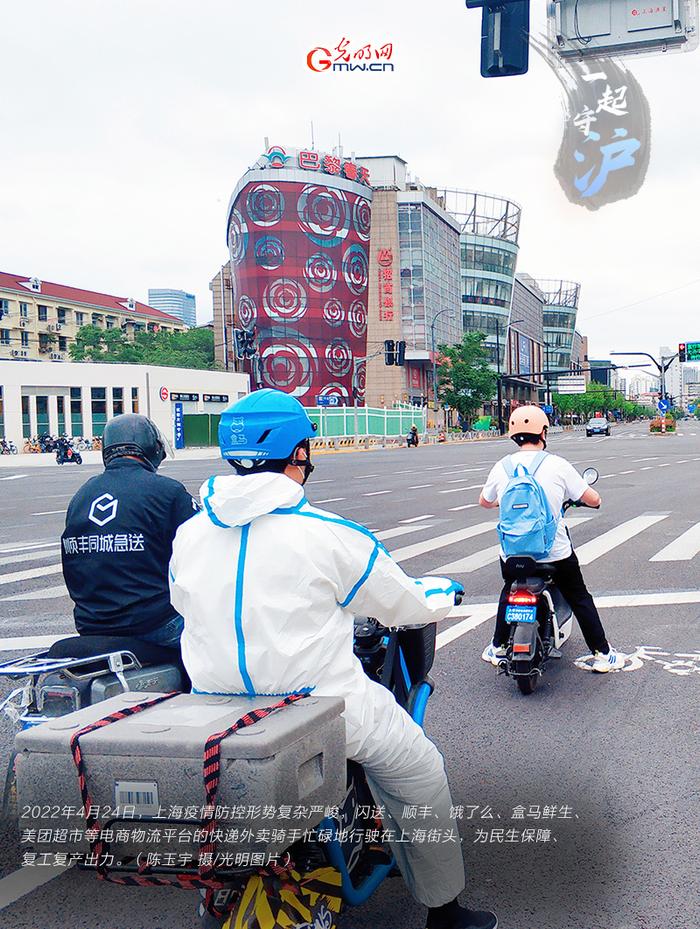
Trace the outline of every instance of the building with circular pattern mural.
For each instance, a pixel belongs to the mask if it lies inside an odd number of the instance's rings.
[[[272,146],[244,175],[234,190],[228,207],[227,234],[231,275],[233,327],[255,332],[256,356],[246,362],[253,386],[278,388],[297,397],[306,406],[316,405],[318,396],[336,395],[342,403],[352,403],[354,385],[360,402],[364,398],[365,358],[367,351],[368,248],[370,233],[372,192],[367,169],[341,156]],[[224,343],[233,347],[233,332],[224,330]]]

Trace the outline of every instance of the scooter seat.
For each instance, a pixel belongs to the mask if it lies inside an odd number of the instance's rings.
[[[90,658],[94,656],[127,651],[132,653],[142,666],[166,664],[181,665],[180,649],[168,648],[128,636],[79,635],[59,640],[51,646],[48,652],[48,658]]]

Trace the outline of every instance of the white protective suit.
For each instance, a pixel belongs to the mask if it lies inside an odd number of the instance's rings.
[[[416,825],[403,816],[405,806],[432,806],[434,816],[429,827],[450,831],[456,824],[450,817],[451,800],[442,755],[386,688],[368,679],[353,652],[353,615],[369,615],[386,625],[419,625],[445,618],[454,604],[455,583],[443,578],[408,578],[370,531],[337,515],[310,506],[301,486],[282,474],[267,473],[211,477],[201,488],[203,511],[180,526],[174,541],[170,572],[171,601],[183,618],[182,655],[195,690],[212,693],[277,694],[312,689],[316,695],[344,696],[348,757],[362,763],[376,802],[386,808],[384,827],[409,834]],[[393,850],[407,884],[419,901],[432,908],[453,900],[464,888],[464,868],[459,841],[427,844],[395,843]]]

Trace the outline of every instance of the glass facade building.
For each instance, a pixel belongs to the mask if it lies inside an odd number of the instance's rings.
[[[460,262],[462,319],[464,331],[481,331],[487,335],[486,343],[493,364],[501,370],[505,369],[506,362],[508,322],[511,310],[517,258],[521,208],[512,201],[491,195],[461,190],[444,190],[443,194],[447,208],[459,221],[461,226],[460,243]]]
[[[460,310],[459,232],[425,201],[405,202],[411,191],[398,197],[398,226],[399,232],[402,332],[404,340],[411,349],[432,351],[432,326],[434,321],[435,345],[458,343],[462,336],[462,322]]]
[[[580,292],[580,283],[561,280],[538,280],[538,285],[544,294],[545,300],[544,314],[545,370],[559,371],[570,369],[571,364]]]
[[[196,327],[196,300],[194,295],[180,290],[157,288],[159,289],[148,289],[148,295],[149,305],[168,313],[178,318],[188,326]]]

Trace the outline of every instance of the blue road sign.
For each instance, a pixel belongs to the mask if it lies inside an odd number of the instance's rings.
[[[341,398],[337,395],[317,395],[316,400],[318,406],[339,406]]]
[[[184,427],[183,406],[183,402],[176,402],[174,405],[174,429],[175,449],[181,449],[185,447],[184,434]]]
[[[553,412],[553,405],[549,404],[543,404],[542,407],[543,411],[548,415],[551,415]]]
[[[689,413],[693,413],[695,412],[697,407],[696,406],[695,404],[689,404],[688,407],[688,411]]]
[[[660,412],[667,412],[670,406],[669,402],[665,400],[659,399],[657,403],[657,407]]]

